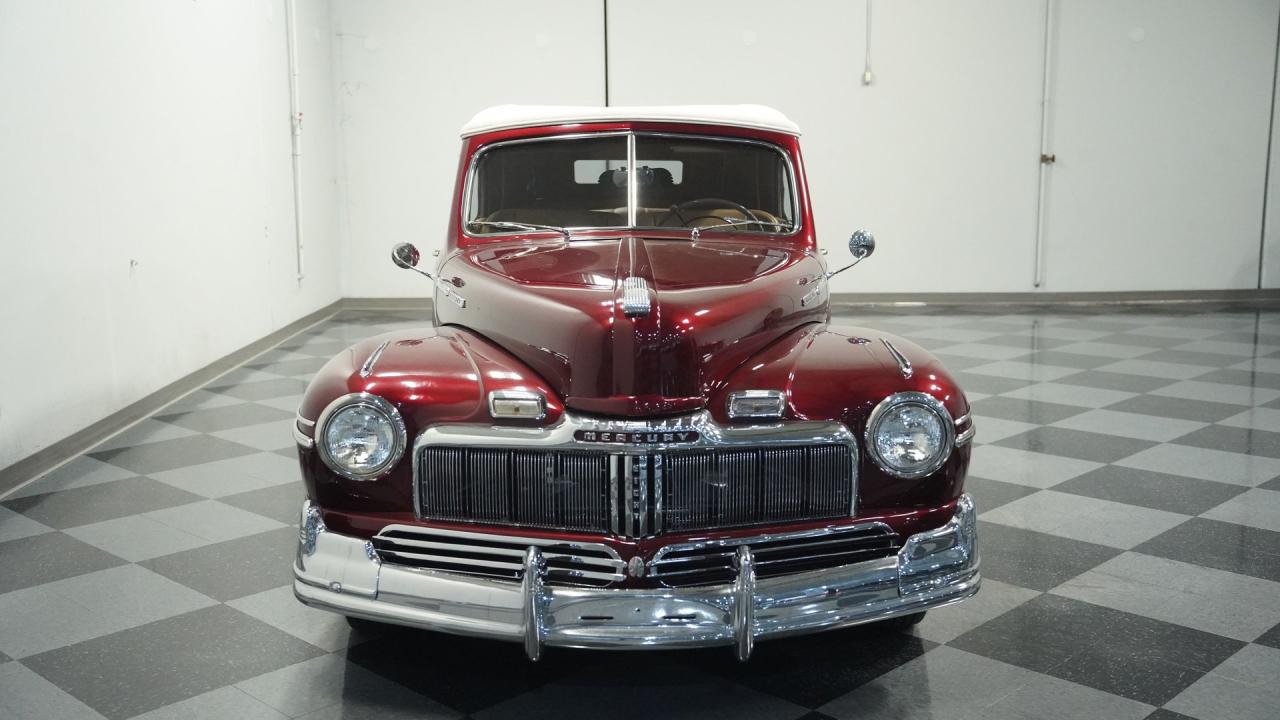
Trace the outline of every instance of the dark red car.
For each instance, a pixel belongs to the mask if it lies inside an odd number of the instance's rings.
[[[466,127],[445,250],[429,272],[408,243],[393,249],[394,263],[421,273],[434,289],[435,326],[373,337],[339,354],[318,373],[305,395],[294,427],[308,500],[303,507],[293,589],[302,602],[352,617],[520,642],[533,660],[545,647],[654,648],[728,645],[746,660],[756,640],[883,620],[912,623],[930,609],[974,595],[980,582],[973,502],[962,491],[974,430],[967,399],[938,361],[913,343],[878,331],[829,324],[828,269],[817,247],[796,126],[777,111],[755,106],[640,108],[504,107],[481,112]],[[858,232],[850,243],[855,264],[875,248],[870,234]]]

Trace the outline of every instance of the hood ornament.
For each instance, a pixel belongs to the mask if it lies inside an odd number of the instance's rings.
[[[651,311],[651,302],[648,282],[644,278],[636,277],[626,277],[623,282],[622,306],[625,317],[646,317]]]

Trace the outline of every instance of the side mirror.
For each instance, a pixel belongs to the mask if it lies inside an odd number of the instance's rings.
[[[849,250],[857,262],[870,256],[874,251],[876,246],[874,236],[870,231],[859,229],[852,234],[849,243]]]
[[[416,266],[420,259],[420,252],[412,243],[399,243],[392,248],[391,257],[395,265],[404,269],[415,269]]]
[[[849,249],[855,261],[841,268],[827,273],[825,278],[830,278],[835,275],[849,269],[871,255],[875,249],[875,242],[874,235],[869,231],[860,229],[853,233],[849,242]]]

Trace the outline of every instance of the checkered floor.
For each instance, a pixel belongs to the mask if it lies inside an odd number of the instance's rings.
[[[726,650],[615,654],[550,650],[542,663],[528,664],[518,646],[373,626],[350,629],[343,618],[302,607],[291,597],[290,570],[301,493],[288,424],[310,374],[352,341],[388,329],[422,324],[405,313],[347,313],[301,334],[9,496],[0,503],[0,717],[7,718],[509,718],[1040,718],[1267,718],[1280,716],[1280,398],[1280,313],[1199,307],[1158,311],[1100,308],[1047,312],[1024,308],[876,311],[836,319],[900,333],[935,351],[959,377],[974,406],[979,432],[968,487],[978,500],[985,583],[977,599],[932,613],[910,635],[869,627],[761,644],[750,664],[737,664]]]

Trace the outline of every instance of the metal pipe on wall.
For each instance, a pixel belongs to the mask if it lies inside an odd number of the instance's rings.
[[[304,247],[302,221],[301,144],[302,115],[300,109],[298,71],[296,0],[286,0],[285,14],[287,35],[290,108],[293,198],[295,231],[296,278],[299,282],[305,277],[304,268]]]
[[[1040,146],[1041,158],[1039,168],[1037,211],[1036,215],[1037,223],[1035,242],[1033,287],[1038,288],[1042,287],[1044,272],[1044,249],[1046,229],[1047,201],[1049,173],[1052,162],[1045,159],[1051,156],[1049,149],[1052,54],[1052,27],[1054,8],[1054,0],[1045,0],[1044,48],[1042,94],[1042,108]]]

